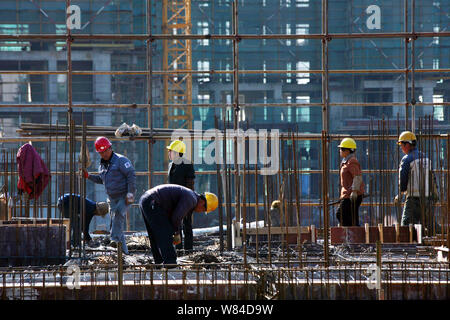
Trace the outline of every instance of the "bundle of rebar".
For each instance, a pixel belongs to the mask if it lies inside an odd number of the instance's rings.
[[[22,123],[16,131],[20,136],[34,137],[39,136],[58,136],[65,135],[69,127],[65,125],[58,125],[60,126],[46,124],[32,123]],[[142,134],[139,136],[132,137],[137,139],[140,138],[166,139],[171,139],[173,130],[171,129],[155,128],[152,130],[149,128],[142,128]],[[115,133],[118,127],[108,126],[86,126],[86,130],[85,135],[89,137],[105,136],[106,137],[111,138],[115,137]],[[83,126],[79,125],[75,125],[74,132],[75,136],[82,136],[83,132]],[[203,133],[195,130],[189,130],[189,134],[201,134]]]

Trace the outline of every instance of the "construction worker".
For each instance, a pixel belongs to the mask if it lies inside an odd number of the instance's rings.
[[[340,184],[341,188],[340,197],[340,205],[336,214],[338,220],[341,226],[359,226],[359,208],[363,199],[364,189],[364,183],[362,179],[361,167],[355,155],[356,148],[357,148],[355,140],[351,138],[344,138],[338,146],[340,149],[340,156],[342,159],[340,166]]]
[[[95,183],[104,185],[109,199],[112,216],[111,241],[122,243],[123,253],[128,254],[128,250],[123,232],[125,227],[126,214],[134,200],[136,189],[136,178],[134,168],[129,159],[120,154],[113,152],[111,143],[106,137],[98,137],[95,142],[95,148],[101,158],[98,175],[89,174],[85,169],[84,174],[85,177]]]
[[[173,184],[164,184],[155,187],[145,192],[140,199],[139,204],[140,210],[144,219],[150,242],[153,257],[155,264],[170,268],[176,267],[176,252],[174,246],[181,242],[180,235],[182,219],[186,216],[190,215],[194,212],[210,212],[215,210],[218,205],[218,199],[215,194],[207,192],[200,194],[192,190],[182,186]]]
[[[278,227],[280,226],[281,214],[281,204],[280,200],[274,200],[271,205],[270,212],[270,226],[273,227]]]
[[[401,225],[406,226],[410,224],[420,224],[422,220],[421,217],[422,208],[424,209],[425,217],[428,217],[429,205],[429,201],[432,194],[432,188],[430,185],[430,179],[432,179],[431,167],[431,163],[428,157],[417,149],[417,139],[414,133],[410,131],[405,131],[400,134],[397,143],[405,155],[401,160],[399,167],[399,194],[395,196],[394,203],[399,204],[406,193],[406,199],[402,214]]]
[[[95,215],[104,216],[109,212],[109,205],[105,202],[96,202],[89,199],[85,197],[85,225],[83,231],[83,239],[88,245],[92,246],[91,237],[89,233],[89,226],[92,219]],[[57,206],[59,210],[64,218],[70,218],[70,194],[68,193],[63,195],[58,199]],[[72,194],[72,217],[76,214],[81,218],[82,205],[81,200],[81,196],[77,194]],[[71,223],[72,243],[77,243],[79,239],[80,234],[73,232],[78,229],[75,224]],[[79,217],[78,219],[78,223],[82,223]]]
[[[193,165],[182,155],[186,152],[186,147],[185,143],[179,140],[175,140],[167,147],[170,161],[168,169],[168,183],[181,185],[190,189],[194,190],[195,171]],[[182,249],[184,244],[184,248],[187,252],[193,249],[192,215],[188,215],[183,218],[183,227],[180,236],[183,243],[176,246],[177,249]]]

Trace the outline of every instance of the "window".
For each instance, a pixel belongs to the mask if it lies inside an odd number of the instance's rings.
[[[433,44],[438,45],[439,45],[439,37],[433,37]],[[433,30],[433,32],[438,33],[440,29],[439,26],[440,25],[434,25]]]
[[[263,84],[266,84],[267,82],[267,73],[263,73]],[[264,59],[263,64],[263,69],[264,71],[268,70],[266,68],[266,62]]]
[[[262,27],[262,34],[265,35],[267,34],[266,30],[266,26],[264,24]],[[262,45],[266,45],[266,41],[267,43],[266,39],[262,39]]]
[[[309,0],[295,0],[295,5],[297,8],[300,7],[309,7]]]
[[[208,22],[204,21],[200,21],[198,22],[197,23],[197,33],[200,35],[205,35],[209,34],[209,26]],[[209,39],[200,39],[196,41],[198,41],[199,45],[206,46],[210,45],[209,44]]]
[[[371,102],[392,102],[393,96],[393,92],[392,88],[364,88],[364,102],[370,103]],[[382,115],[388,116],[392,116],[392,107],[387,107],[370,106],[362,108],[363,116],[364,117],[372,116],[380,119]],[[420,94],[418,87],[416,90],[416,94]],[[410,96],[410,92],[408,92],[408,96]]]
[[[72,78],[72,96],[74,102],[78,102],[93,101],[93,75],[74,75]],[[58,87],[58,98],[62,101],[67,101],[67,84],[66,75],[58,75],[57,79]],[[92,61],[72,61],[72,66],[73,70],[80,71],[88,71],[93,70]],[[67,70],[67,65],[66,61],[57,61],[57,70]],[[121,86],[118,79],[117,82],[112,84],[115,86],[122,87],[126,90],[126,86]]]
[[[286,83],[291,83],[292,81],[292,75],[291,73],[287,73],[286,76]],[[291,62],[287,62],[286,66],[286,70],[289,71],[293,70],[292,69],[292,64]]]
[[[291,26],[290,24],[286,24],[286,34],[289,35],[291,34]],[[291,46],[292,43],[290,39],[287,39],[286,41],[286,45],[289,46]]]
[[[310,77],[309,73],[298,73],[297,72],[296,77],[297,84],[308,84],[310,81]],[[308,61],[298,61],[296,64],[296,70],[299,71],[303,71],[310,70],[310,62]]]
[[[206,60],[201,60],[197,62],[197,67],[198,71],[209,71],[210,69],[210,62]],[[210,80],[209,74],[207,73],[201,73],[199,74],[198,75],[198,82],[209,82]]]
[[[433,59],[433,69],[439,69],[439,59]]]
[[[297,107],[296,110],[296,121],[299,122],[310,122],[310,107]]]
[[[444,106],[440,105],[441,106],[437,105],[439,106],[434,106],[434,112],[433,110],[434,115],[434,119],[438,121],[444,121]],[[442,103],[444,102],[443,95],[433,95],[433,103]]]
[[[201,93],[197,95],[197,99],[199,104],[206,104],[210,103],[210,94],[208,93]],[[200,118],[201,121],[205,121],[207,119],[208,109],[207,107],[198,107]]]
[[[231,25],[230,21],[226,21],[225,24],[225,35],[230,35],[231,33]],[[230,45],[231,41],[232,40],[227,39],[225,43],[227,44],[225,45]]]
[[[246,120],[246,116],[245,107],[240,106],[239,119],[239,121],[244,121]],[[239,94],[239,104],[245,104],[245,95],[243,94]]]
[[[297,107],[296,110],[296,121],[299,122],[310,122],[311,119],[310,116],[311,107]],[[297,96],[296,99],[296,103],[301,104],[311,103],[310,102],[310,97],[308,96]]]
[[[226,73],[225,76],[225,81],[227,82],[231,82],[232,74],[230,73]],[[227,71],[231,71],[231,65],[230,63],[226,63],[226,67],[225,70]]]
[[[296,24],[296,35],[305,35],[309,33],[309,24]],[[296,45],[305,45],[306,43],[306,39],[297,39],[296,41]]]
[[[16,34],[25,34],[29,33],[28,24],[0,24],[0,34],[7,34],[11,35]],[[0,47],[0,51],[30,51],[30,43],[22,41],[3,41]]]

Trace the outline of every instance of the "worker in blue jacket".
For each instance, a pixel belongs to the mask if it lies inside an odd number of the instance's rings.
[[[85,198],[85,223],[83,231],[83,238],[85,242],[89,244],[92,239],[89,233],[89,226],[92,219],[95,215],[104,216],[109,212],[109,205],[105,202],[97,202],[93,201],[88,198]],[[78,194],[72,194],[72,221],[78,221],[78,223],[81,223],[81,217],[82,207],[81,196]],[[71,194],[67,193],[58,198],[57,206],[59,210],[64,218],[70,218],[70,195]],[[77,231],[80,229],[72,222],[70,226],[72,235],[71,243],[76,243],[80,240],[80,235]],[[74,215],[78,215],[78,219],[73,219]]]
[[[98,175],[89,174],[86,170],[84,176],[95,183],[104,185],[109,199],[112,217],[111,240],[115,242],[122,242],[123,253],[128,254],[128,250],[125,239],[124,233],[127,212],[134,200],[136,189],[136,181],[135,170],[129,159],[120,154],[113,152],[111,143],[106,137],[98,137],[95,143],[95,147],[101,158]]]
[[[402,151],[405,155],[401,160],[399,168],[399,189],[400,193],[394,198],[394,203],[397,204],[402,200],[402,196],[406,194],[406,198],[402,214],[401,225],[406,226],[410,224],[423,224],[422,213],[424,219],[428,219],[430,205],[429,201],[432,194],[432,187],[430,182],[432,181],[431,163],[428,157],[417,149],[417,140],[415,134],[409,131],[405,131],[400,134],[398,141]]]
[[[218,197],[212,193],[207,192],[200,194],[192,190],[182,186],[173,184],[164,184],[155,187],[145,192],[140,199],[139,204],[140,210],[143,216],[150,242],[154,262],[158,265],[163,264],[164,267],[169,268],[176,267],[176,252],[174,246],[181,242],[180,235],[182,221],[185,216],[197,212],[210,212],[216,209],[218,205]]]

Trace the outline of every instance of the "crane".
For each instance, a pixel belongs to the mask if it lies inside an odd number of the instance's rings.
[[[178,105],[175,107],[165,107],[163,114],[163,123],[165,128],[183,129],[192,129],[192,97],[192,52],[190,39],[173,39],[169,40],[163,40],[163,71],[169,72],[163,75],[164,104],[173,104]],[[163,34],[191,34],[191,0],[163,0],[162,25]],[[171,71],[186,71],[186,73],[170,74]]]

